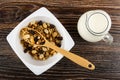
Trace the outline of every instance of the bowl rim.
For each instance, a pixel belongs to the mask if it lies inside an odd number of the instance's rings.
[[[58,60],[57,60],[53,63],[47,65],[41,66],[32,65],[25,61],[26,60],[21,59],[21,58],[17,53],[15,50],[15,46],[10,42],[14,42],[14,40],[15,42],[14,37],[11,36],[15,35],[14,31],[18,28],[16,27],[18,26],[22,23],[21,22],[25,21],[25,20],[30,18],[36,15],[37,17],[37,15],[41,16],[45,16],[55,20],[55,22],[61,26],[62,33],[65,34],[65,40],[64,44],[65,42],[64,49],[69,51],[75,44],[72,38],[65,28],[64,27],[60,22],[47,8],[43,7],[34,12],[23,20],[9,33],[6,38],[7,38],[7,40],[9,44],[13,50],[16,55],[17,55],[27,68],[28,68],[36,75],[40,75],[41,74],[50,68],[58,62],[63,58],[63,55],[59,54],[58,55]]]

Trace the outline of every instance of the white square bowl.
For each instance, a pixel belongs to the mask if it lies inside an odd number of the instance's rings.
[[[14,51],[21,60],[35,75],[39,75],[41,74],[50,68],[54,65],[61,59],[64,58],[62,57],[64,56],[59,53],[55,55],[44,61],[42,61],[34,60],[30,55],[23,52],[23,48],[20,42],[20,39],[19,34],[21,29],[29,24],[29,22],[34,21],[32,20],[38,21],[40,20],[51,23],[51,24],[55,25],[58,31],[61,35],[63,38],[62,45],[61,49],[62,48],[69,51],[75,44],[73,40],[67,31],[64,27],[54,15],[48,10],[44,7],[41,8],[34,12],[26,18],[20,23],[8,34],[7,39],[8,42]]]

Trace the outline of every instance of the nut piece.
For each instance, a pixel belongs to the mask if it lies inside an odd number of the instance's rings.
[[[44,32],[47,34],[50,32],[46,29],[44,29]]]
[[[24,35],[23,34],[23,39],[27,39],[30,38],[30,35],[28,34]]]
[[[49,55],[48,51],[47,53],[46,51],[45,56],[48,57]]]
[[[35,24],[35,20],[31,21],[33,22],[30,22],[30,24]]]
[[[39,59],[41,59],[45,57],[43,56],[45,55],[41,54],[39,55]]]
[[[51,44],[55,45],[55,42],[51,42]]]
[[[49,25],[51,24],[47,23],[48,26],[51,26]]]
[[[48,49],[46,47],[42,47],[42,50],[46,52]]]
[[[32,54],[36,54],[38,52],[36,50],[32,50]]]
[[[37,54],[32,57],[37,60],[39,59],[37,55]]]
[[[45,23],[43,23],[43,27],[46,28],[47,28],[47,24]]]
[[[52,35],[54,38],[58,35],[57,32],[54,32]]]
[[[34,37],[32,36],[31,35],[30,40],[31,44],[35,44]]]

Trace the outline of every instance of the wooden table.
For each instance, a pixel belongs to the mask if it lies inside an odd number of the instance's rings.
[[[33,79],[33,80],[37,79],[42,80],[93,80],[120,80],[120,0],[0,0],[0,80],[29,80]],[[71,52],[73,52],[86,58],[91,61],[96,65],[96,69],[94,71],[90,71],[79,66],[65,58],[61,60],[55,65],[50,69],[41,75],[37,76],[34,75],[21,61],[16,55],[13,51],[9,45],[6,40],[6,37],[11,30],[21,21],[30,14],[36,10],[43,6],[49,9],[61,22],[65,27],[75,41],[75,45],[71,50]],[[114,38],[114,41],[112,45],[105,44],[103,41],[95,43],[91,43],[87,42],[80,37],[77,31],[77,22],[80,16],[85,12],[90,10],[94,10],[95,9],[100,9],[104,10],[110,14],[112,21],[112,27],[110,31]]]

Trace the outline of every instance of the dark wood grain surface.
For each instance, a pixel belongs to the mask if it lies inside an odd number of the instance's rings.
[[[37,80],[35,79],[42,80],[120,80],[120,0],[0,0],[0,80]],[[21,21],[30,14],[36,10],[43,6],[49,9],[61,22],[65,27],[75,41],[75,45],[71,50],[71,52],[73,52],[86,58],[91,61],[96,65],[96,69],[94,71],[90,71],[83,68],[79,66],[65,58],[61,60],[55,65],[47,71],[41,75],[37,76],[36,76],[27,68],[26,67],[16,55],[13,51],[9,45],[6,40],[6,37],[11,30]],[[114,41],[112,45],[105,44],[103,41],[101,41],[97,43],[90,43],[83,40],[79,35],[77,31],[77,22],[80,16],[85,12],[90,10],[94,10],[95,9],[100,9],[104,10],[110,14],[112,21],[112,27],[110,31],[114,38]]]

